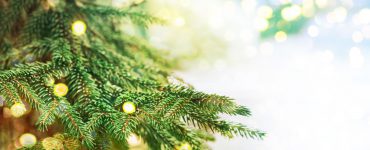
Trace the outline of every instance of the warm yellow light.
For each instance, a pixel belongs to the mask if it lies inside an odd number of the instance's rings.
[[[72,28],[72,33],[75,35],[79,36],[84,34],[86,30],[86,25],[83,21],[79,20],[78,20],[74,22],[73,21]]]
[[[10,109],[11,111],[12,116],[14,116],[16,118],[23,116],[26,112],[27,110],[24,104],[22,103],[14,103],[16,104],[12,105]]]
[[[22,135],[21,135],[19,139],[20,144],[24,147],[28,147],[29,148],[34,146],[37,142],[37,138],[35,137],[36,136],[30,133],[26,133]]]
[[[62,97],[66,95],[67,95],[68,91],[69,90],[67,85],[63,83],[59,83],[55,85],[54,86],[54,92],[55,96]]]
[[[122,106],[123,111],[128,114],[131,114],[135,112],[136,111],[136,107],[134,103],[132,102],[125,102]]]
[[[177,150],[192,150],[192,148],[190,144],[188,143],[185,143],[181,144],[182,145],[176,147]]]
[[[283,19],[287,21],[291,21],[296,19],[301,15],[302,11],[301,7],[297,5],[294,5],[287,7],[282,10],[281,13]]]
[[[131,134],[127,139],[128,144],[131,146],[137,146],[141,144],[142,142],[141,138],[134,134]]]
[[[257,18],[255,21],[255,28],[259,31],[263,31],[267,30],[269,26],[269,22],[265,19],[261,18]]]
[[[267,19],[271,18],[273,14],[273,9],[271,7],[264,5],[265,6],[261,6],[259,7],[257,12],[259,17]]]
[[[275,36],[275,40],[278,42],[283,42],[287,40],[287,35],[284,31],[280,31],[276,33]]]
[[[176,26],[180,26],[178,27],[183,26],[185,25],[185,21],[184,18],[180,17],[178,17],[174,19],[173,24]]]

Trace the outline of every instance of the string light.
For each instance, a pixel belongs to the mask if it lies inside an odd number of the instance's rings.
[[[136,110],[136,105],[132,102],[125,102],[122,106],[122,108],[125,113],[130,114],[134,113]]]
[[[29,148],[34,146],[37,142],[37,138],[35,137],[36,136],[30,133],[24,133],[26,134],[22,134],[19,139],[20,144],[24,147],[25,147]]]
[[[77,36],[79,36],[83,35],[86,31],[86,25],[83,21],[79,20],[78,20],[72,23],[72,33]]]
[[[296,19],[301,15],[302,11],[301,7],[297,5],[291,5],[291,6],[283,8],[281,12],[282,18],[287,21],[291,21]]]
[[[284,31],[280,31],[276,33],[275,36],[275,40],[278,42],[283,42],[287,40],[287,35]]]
[[[67,95],[68,91],[69,90],[67,85],[63,83],[59,83],[55,85],[54,86],[54,92],[55,96],[62,97],[66,95]]]
[[[13,117],[18,118],[22,116],[26,113],[27,110],[24,104],[22,103],[14,103],[16,104],[12,105],[10,109],[11,111],[12,116],[15,116]]]

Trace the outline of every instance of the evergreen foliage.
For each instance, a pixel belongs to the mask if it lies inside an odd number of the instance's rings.
[[[149,149],[174,149],[176,145],[186,142],[190,144],[193,149],[201,149],[204,142],[214,139],[206,132],[217,133],[229,137],[240,136],[254,138],[263,138],[264,133],[239,124],[222,120],[218,115],[223,114],[248,116],[252,113],[245,107],[235,104],[233,100],[227,97],[199,92],[188,86],[170,83],[172,63],[167,61],[161,52],[152,47],[142,39],[127,34],[119,29],[125,24],[121,20],[130,20],[139,26],[147,27],[151,23],[162,23],[163,21],[147,14],[135,6],[123,9],[119,9],[109,6],[104,6],[85,0],[67,0],[59,2],[57,6],[50,6],[46,0],[0,0],[0,93],[6,101],[6,105],[10,106],[18,102],[28,103],[39,115],[36,124],[40,131],[46,131],[52,125],[59,125],[63,127],[62,132],[63,136],[78,140],[83,149],[127,149],[129,146],[126,139],[131,134],[139,135],[148,145]],[[53,94],[53,87],[48,84],[50,80],[67,84],[69,88],[68,94],[64,97],[58,97]],[[87,25],[87,32],[81,36],[72,35],[71,24],[77,20],[83,20]],[[133,114],[127,114],[122,111],[122,104],[128,101],[134,102],[138,110]],[[42,149],[41,142],[29,149]]]

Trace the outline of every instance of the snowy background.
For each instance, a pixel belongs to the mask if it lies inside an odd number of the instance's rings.
[[[150,37],[151,41],[159,47],[178,50],[192,44],[186,42],[183,37],[188,37],[180,32],[183,26],[191,27],[196,34],[205,34],[198,27],[199,22],[214,36],[221,39],[226,43],[226,49],[222,56],[212,60],[202,60],[192,64],[188,63],[186,69],[176,73],[200,90],[205,92],[216,93],[233,97],[239,103],[249,107],[253,111],[253,116],[249,118],[229,118],[246,124],[251,127],[260,129],[268,133],[264,140],[247,140],[242,138],[228,139],[218,136],[217,142],[209,144],[213,149],[218,150],[228,149],[233,150],[357,150],[368,150],[370,146],[370,61],[370,10],[368,9],[370,2],[365,0],[319,0],[313,1],[322,6],[323,10],[314,15],[298,35],[288,35],[286,40],[278,42],[274,39],[260,40],[255,21],[261,6],[269,6],[274,7],[282,3],[290,2],[286,0],[279,1],[233,0],[181,0],[166,3],[166,7],[175,7],[189,11],[196,17],[181,17],[181,13],[173,19],[175,28],[152,27]],[[211,56],[212,52],[212,44],[208,44],[205,48]],[[292,3],[302,4],[302,1],[293,1]],[[174,36],[178,38],[169,38]]]

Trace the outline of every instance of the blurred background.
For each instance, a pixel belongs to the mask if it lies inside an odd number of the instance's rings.
[[[217,141],[209,145],[216,150],[233,149],[244,150],[344,150],[368,150],[370,146],[370,73],[369,59],[370,27],[370,1],[365,0],[202,0],[155,0],[147,2],[149,11],[164,19],[168,20],[169,25],[162,26],[156,25],[151,26],[145,35],[155,46],[169,51],[172,57],[180,63],[179,71],[175,73],[200,91],[223,94],[234,98],[239,103],[249,107],[253,111],[253,116],[249,118],[226,118],[232,120],[236,120],[267,132],[267,137],[263,140],[247,140],[242,138],[228,139],[217,136]],[[125,0],[113,0],[118,5],[123,4]]]

